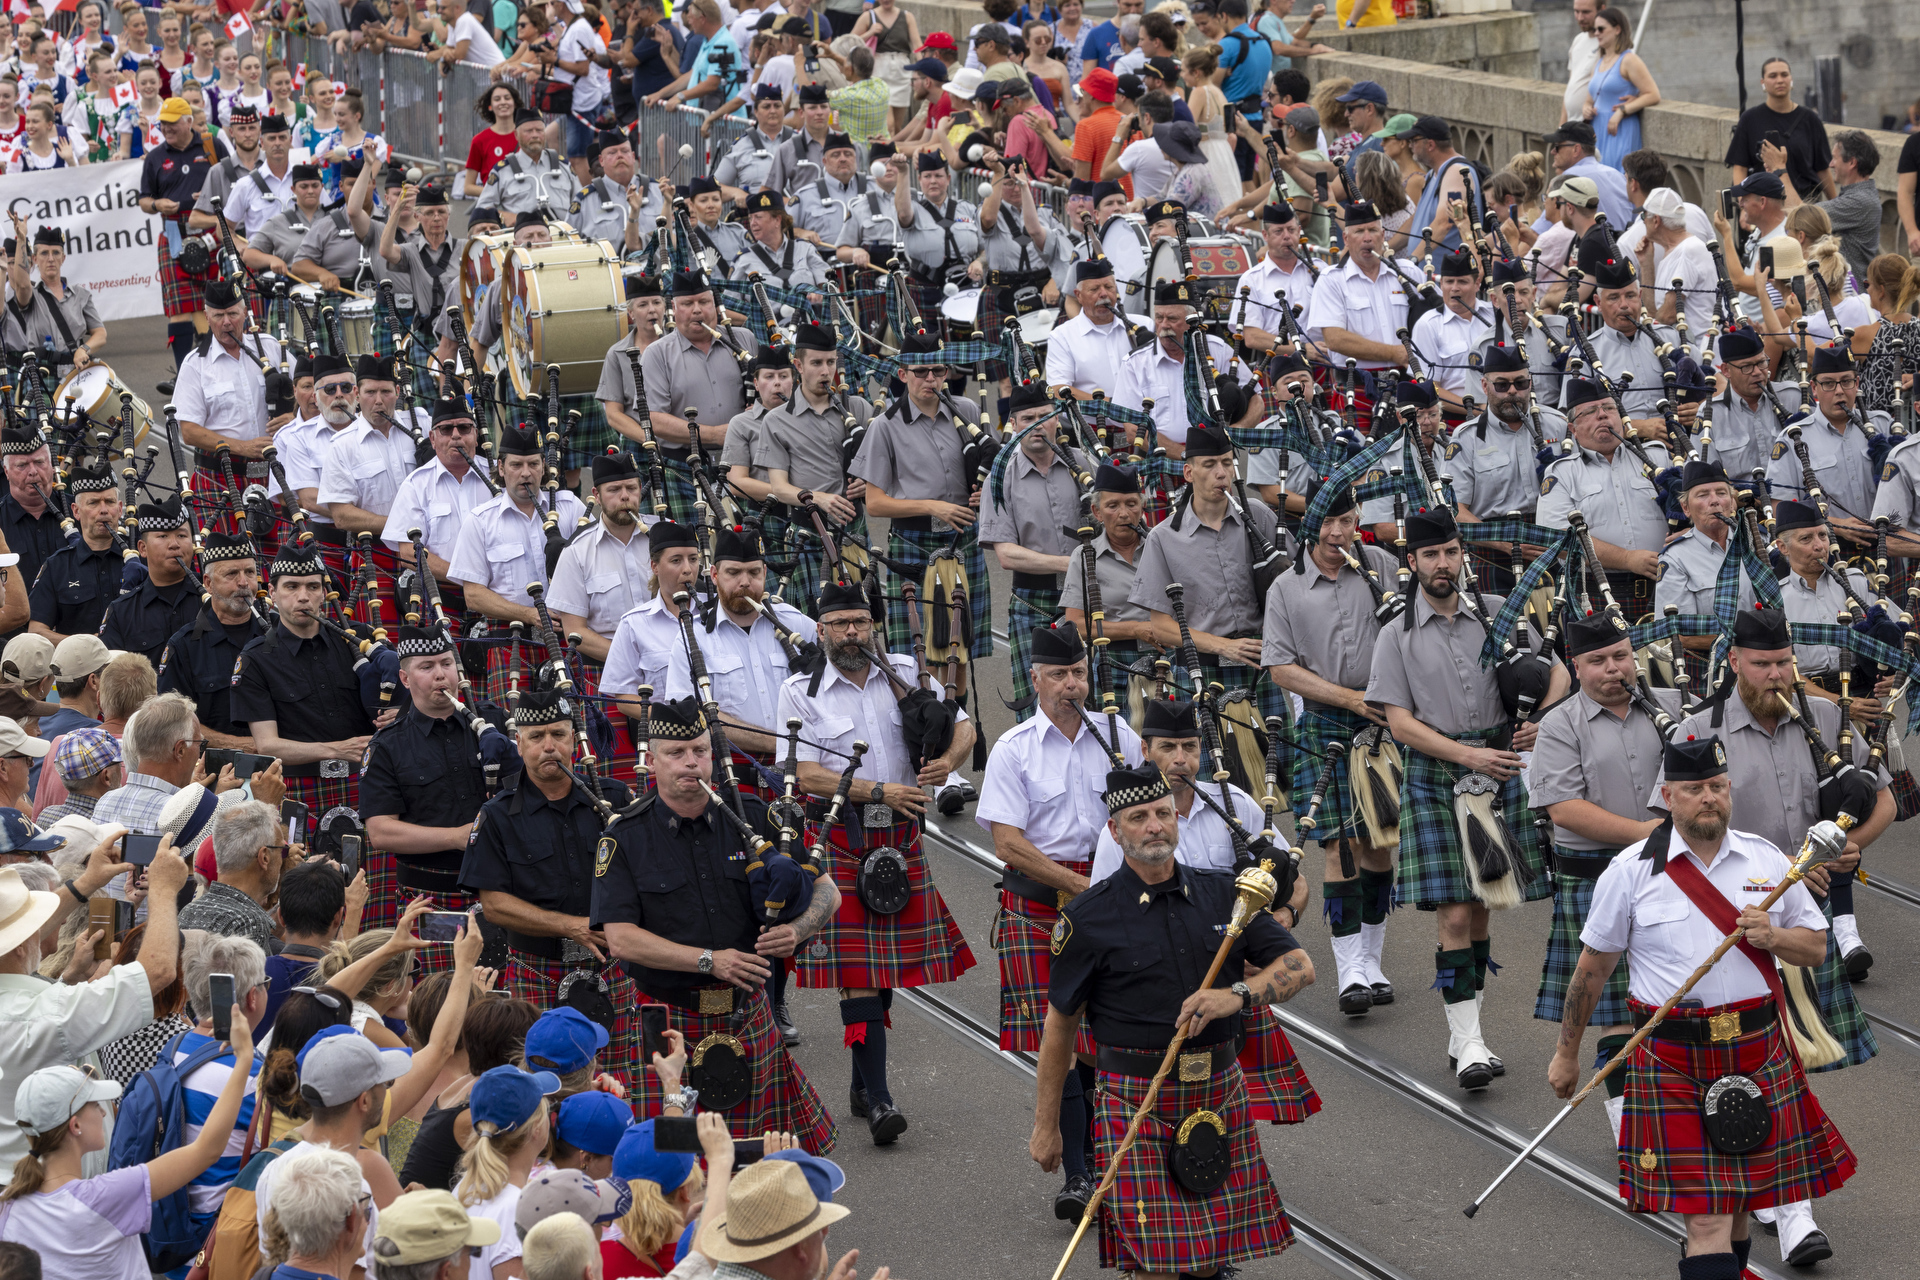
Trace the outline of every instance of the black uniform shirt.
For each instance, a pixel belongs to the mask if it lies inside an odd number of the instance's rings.
[[[220,622],[209,606],[203,604],[193,621],[174,632],[166,642],[158,665],[157,686],[159,692],[178,692],[194,701],[202,727],[216,732],[238,736],[249,736],[249,725],[233,720],[231,694],[233,674],[245,643],[265,633],[265,625],[252,616],[244,627],[230,627]]]
[[[141,653],[157,668],[162,662],[170,638],[192,623],[201,606],[200,594],[184,581],[165,587],[156,586],[149,576],[138,589],[125,593],[108,605],[99,634],[108,648]]]
[[[435,720],[415,706],[374,736],[360,783],[360,813],[363,823],[375,816],[391,816],[412,824],[433,827],[457,827],[473,821],[487,799],[480,748],[470,725],[456,714]],[[459,850],[441,850],[426,854],[402,855],[409,864],[443,872],[459,872],[463,863]]]
[[[603,825],[586,789],[577,783],[560,801],[553,801],[520,773],[479,811],[460,871],[461,888],[476,895],[485,890],[503,891],[533,906],[571,916],[586,917],[590,913],[593,885],[593,859]]]
[[[668,941],[702,949],[752,951],[759,931],[746,876],[748,858],[742,837],[711,804],[703,815],[684,819],[650,795],[638,811],[625,814],[601,839],[596,859],[591,916],[592,927],[603,930],[609,922],[634,924]],[[692,972],[659,970],[628,962],[628,972],[649,996],[687,1000],[694,987],[714,985],[715,977]],[[748,799],[745,812],[757,829],[765,829],[765,807]]]
[[[31,617],[60,635],[98,634],[107,606],[119,596],[123,570],[122,552],[115,546],[97,552],[83,541],[56,549],[44,562],[30,594]]]
[[[275,721],[280,738],[304,742],[334,742],[372,733],[373,725],[363,706],[354,665],[355,654],[339,636],[323,627],[313,638],[302,640],[278,623],[269,633],[249,643],[240,655],[232,676],[231,714],[236,722]],[[317,764],[288,768],[287,776],[318,777]]]
[[[166,143],[145,153],[138,196],[176,201],[181,209],[170,218],[183,224],[193,208],[213,161],[201,137],[193,137],[185,149],[178,150]],[[225,159],[228,153],[225,144],[215,141],[212,146],[214,157]]]
[[[1232,910],[1235,895],[1232,874],[1176,864],[1171,879],[1149,887],[1124,861],[1119,870],[1074,899],[1062,912],[1053,934],[1049,1002],[1064,1014],[1083,1009],[1095,1041],[1126,1049],[1161,1051],[1172,1038],[1179,1009],[1188,996],[1200,988]],[[1246,961],[1263,968],[1299,944],[1269,913],[1261,911],[1235,943],[1212,985],[1223,989],[1240,980]],[[1237,1034],[1239,1015],[1209,1022],[1192,1045],[1196,1048],[1224,1041]]]
[[[36,580],[40,567],[51,554],[66,543],[57,515],[49,508],[39,517],[30,516],[4,485],[0,485],[0,534],[4,534],[8,549],[21,557],[12,581],[24,584],[30,589]]]

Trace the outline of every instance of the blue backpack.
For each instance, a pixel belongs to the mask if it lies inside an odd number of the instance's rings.
[[[196,1071],[221,1056],[223,1048],[219,1041],[209,1042],[175,1065],[175,1059],[186,1031],[167,1042],[155,1066],[141,1073],[127,1088],[119,1104],[109,1155],[110,1170],[145,1164],[186,1144],[187,1117],[184,1082]],[[205,1241],[206,1225],[197,1222],[186,1186],[154,1202],[150,1230],[143,1238],[152,1271],[164,1272],[191,1262]]]

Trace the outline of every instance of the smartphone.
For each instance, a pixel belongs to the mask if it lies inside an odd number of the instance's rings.
[[[339,860],[346,878],[350,881],[359,873],[361,866],[363,837],[357,835],[342,835],[339,842]]]
[[[158,835],[144,835],[128,832],[122,836],[122,861],[141,867],[149,866],[159,851],[162,837]]]
[[[1774,251],[1771,245],[1763,245],[1758,248],[1757,259],[1757,268],[1771,275],[1774,269]]]
[[[217,777],[223,766],[232,766],[235,779],[243,782],[257,772],[263,772],[273,764],[273,757],[226,749],[209,749],[205,754],[205,766],[210,775]]]
[[[419,918],[417,925],[417,935],[422,941],[441,943],[454,941],[457,933],[468,924],[468,918],[464,913],[452,912],[429,912]]]
[[[668,1006],[661,1004],[642,1004],[641,1017],[643,1042],[641,1062],[645,1066],[650,1066],[656,1053],[664,1057],[670,1053],[670,1047],[666,1039],[666,1032],[668,1028]]]
[[[281,818],[287,823],[288,843],[305,844],[310,810],[304,803],[292,800],[282,800],[280,808]]]
[[[1720,196],[1721,207],[1724,218],[1730,225],[1737,226],[1739,209],[1732,188],[1721,189]]]
[[[1315,181],[1317,201],[1322,204],[1328,203],[1330,186],[1328,174],[1323,171],[1315,173]]]
[[[231,1034],[231,1010],[235,1003],[235,983],[232,974],[214,973],[209,975],[209,1000],[214,1040],[227,1041]]]
[[[94,957],[95,961],[111,959],[116,937],[117,913],[114,908],[119,905],[115,899],[104,897],[96,897],[88,901],[88,926],[90,930],[96,928],[103,930],[103,936],[94,945]]]
[[[662,1116],[655,1118],[654,1144],[657,1152],[698,1152],[702,1150],[698,1136],[695,1117],[690,1116]],[[736,1167],[757,1162],[764,1157],[764,1141],[760,1139],[736,1140],[734,1142],[734,1162]]]

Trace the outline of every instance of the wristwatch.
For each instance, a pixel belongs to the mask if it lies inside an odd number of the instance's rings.
[[[1246,983],[1242,981],[1233,983],[1228,990],[1238,995],[1242,1001],[1243,1011],[1250,1010],[1254,1002],[1253,993]]]
[[[703,974],[711,974],[714,969],[714,954],[712,949],[706,949],[701,954],[697,962],[697,970]]]
[[[873,783],[869,799],[870,803],[878,804],[882,802],[884,794],[884,784],[877,781]]]

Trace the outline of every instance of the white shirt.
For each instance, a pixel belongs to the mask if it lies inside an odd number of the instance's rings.
[[[760,9],[747,8],[739,11],[740,16],[729,25],[729,31],[735,42],[741,50],[749,50],[756,26],[764,14],[784,15],[786,11],[780,3],[772,3]]]
[[[1677,276],[1683,289],[1681,304],[1689,332],[1697,340],[1707,332],[1712,323],[1718,277],[1703,238],[1691,234],[1669,251],[1655,246],[1654,263],[1649,284],[1641,287],[1651,311],[1664,305]],[[1622,238],[1623,251],[1632,254]],[[1816,312],[1814,318],[1825,319]],[[1637,222],[1633,231],[1641,228]]]
[[[218,340],[209,341],[205,353],[195,350],[182,363],[177,376],[174,400],[179,421],[192,423],[233,441],[253,440],[264,434],[268,418],[263,375],[253,347],[257,339],[261,356],[270,366],[277,367],[281,357],[279,343],[264,335],[244,335],[239,355],[230,354]]]
[[[1600,55],[1598,40],[1590,33],[1576,29],[1568,50],[1569,76],[1563,99],[1566,115],[1569,120],[1581,120],[1586,104],[1588,86]]]
[[[718,608],[711,634],[696,619],[693,632],[707,668],[715,700],[729,717],[776,733],[784,731],[785,719],[775,719],[781,687],[790,675],[789,661],[769,620],[756,616],[749,631],[742,628]],[[670,700],[696,694],[685,644],[674,646],[664,696]],[[772,606],[784,627],[808,641],[816,640],[817,624],[796,609],[776,601]]]
[[[78,986],[52,985],[31,974],[0,974],[0,1058],[6,1065],[0,1080],[0,1159],[11,1178],[12,1163],[28,1153],[28,1138],[15,1122],[14,1104],[19,1085],[36,1070],[51,1065],[71,1065],[106,1044],[141,1029],[154,1020],[153,1003],[145,969],[134,963],[114,967],[105,978]]]
[[[384,435],[361,416],[332,437],[323,460],[316,501],[322,505],[344,501],[371,513],[383,515],[390,511],[400,483],[417,467],[414,441],[397,422]],[[414,409],[416,428],[424,434],[430,427],[427,412]]]
[[[446,42],[448,47],[454,47],[464,40],[469,42],[467,53],[462,61],[490,67],[504,61],[504,55],[487,30],[471,12],[464,10],[453,25]]]
[[[1302,258],[1296,257],[1291,271],[1282,270],[1269,256],[1263,256],[1259,263],[1241,277],[1228,313],[1234,322],[1253,326],[1276,336],[1289,332],[1278,311],[1282,305],[1298,306],[1302,309],[1295,319],[1311,343],[1319,344],[1319,332],[1307,330],[1315,278]],[[1243,322],[1241,306],[1237,296],[1240,289],[1247,289],[1248,295]]]
[[[635,695],[642,684],[651,685],[656,697],[664,696],[675,650],[684,646],[680,621],[667,610],[667,601],[655,596],[620,617],[609,647],[609,654],[602,675],[600,689],[603,694],[624,696]]]
[[[1835,318],[1842,328],[1856,328],[1877,321],[1880,317],[1863,295],[1855,294],[1842,298],[1836,298],[1833,305]],[[1809,335],[1831,343],[1835,336],[1824,309],[1818,305],[1818,289],[1809,282],[1809,310],[1806,316]]]
[[[1417,357],[1437,386],[1457,395],[1481,391],[1479,374],[1468,366],[1467,356],[1481,340],[1491,332],[1494,311],[1488,303],[1480,302],[1468,316],[1459,316],[1449,306],[1427,313],[1415,324],[1412,335]]]
[[[1149,139],[1141,139],[1128,144],[1117,159],[1118,166],[1132,177],[1137,198],[1150,201],[1159,197],[1173,177],[1177,167],[1158,144]]]
[[[1132,353],[1123,361],[1114,397],[1115,404],[1132,409],[1141,409],[1146,399],[1154,400],[1152,415],[1160,439],[1184,445],[1191,425],[1182,384],[1184,365],[1182,358],[1167,355],[1161,342],[1157,338],[1152,344]],[[1220,338],[1208,337],[1215,368],[1225,373],[1230,367],[1234,378],[1244,386],[1253,382],[1253,376]]]
[[[276,178],[264,162],[254,170],[237,178],[225,199],[223,209],[228,220],[245,230],[243,235],[236,231],[236,239],[244,241],[257,234],[267,221],[276,215],[296,207],[290,164],[285,175]],[[255,179],[256,174],[267,186],[267,191],[262,193]]]
[[[517,1207],[522,1189],[509,1183],[498,1196],[466,1207],[470,1217],[490,1219],[500,1226],[500,1239],[494,1244],[473,1249],[467,1273],[468,1280],[492,1280],[497,1266],[519,1259],[522,1255],[522,1247],[517,1228]]]
[[[1117,384],[1121,365],[1130,353],[1131,347],[1126,328],[1118,316],[1105,326],[1095,326],[1084,309],[1081,314],[1058,325],[1048,338],[1045,380],[1050,387],[1065,385],[1087,393],[1098,390],[1111,394]]]
[[[266,1215],[272,1203],[272,1189],[277,1159],[263,1168],[257,1180],[255,1189],[257,1229],[262,1239],[266,1237]],[[364,1239],[368,1247],[364,1262],[368,1275],[376,1274],[376,1262],[371,1251],[371,1245],[376,1236],[378,1209],[370,1200],[366,1205],[367,1229]],[[302,1140],[282,1154],[291,1156],[326,1149],[325,1145]],[[370,1196],[372,1191],[370,1184],[362,1177],[362,1192]]]
[[[589,70],[585,75],[578,75],[556,66],[553,73],[554,79],[574,85],[572,112],[590,118],[610,91],[610,79],[608,70],[590,61],[591,55],[604,55],[607,49],[598,34],[584,17],[575,17],[563,35],[556,53],[559,60],[567,62],[589,61]]]
[[[523,606],[533,605],[528,585],[538,581],[544,590],[548,578],[546,563],[545,502],[537,500],[531,514],[522,511],[506,493],[471,510],[458,534],[449,561],[448,578],[461,583],[483,586],[512,603]],[[563,536],[575,529],[584,513],[584,506],[570,490],[559,490],[555,507],[558,528]]]
[[[1047,716],[1038,714],[999,736],[986,762],[975,819],[990,835],[995,822],[1017,827],[1025,838],[1054,862],[1091,861],[1090,838],[1104,827],[1109,815],[1102,797],[1111,760],[1094,734],[1077,724],[1075,737],[1070,741]],[[1131,767],[1140,757],[1140,740],[1123,718],[1117,720],[1122,753]],[[1105,733],[1105,718],[1096,715],[1093,722]]]
[[[550,610],[584,618],[588,629],[611,640],[623,615],[652,598],[647,585],[651,575],[650,542],[643,524],[625,543],[608,531],[604,519],[576,535],[559,557],[549,590]]]
[[[284,426],[274,437],[274,446],[289,486],[296,492],[289,497],[297,503],[299,490],[310,488],[318,489],[324,457],[335,433],[322,416],[317,415],[311,419],[299,419]],[[333,524],[329,516],[310,512],[307,518],[317,524]],[[269,476],[269,494],[276,497],[281,493],[278,482]]]
[[[1206,869],[1231,870],[1236,858],[1230,831],[1225,821],[1201,800],[1194,797],[1188,815],[1177,817],[1178,835],[1177,861],[1184,865]],[[1118,843],[1102,824],[1089,880],[1097,883],[1117,871],[1124,859]],[[1226,783],[1226,790],[1232,800],[1232,810],[1249,833],[1257,833],[1264,824],[1264,810],[1248,793]],[[1220,786],[1207,781],[1209,797],[1228,807],[1220,798]]]
[[[1699,910],[1668,874],[1653,875],[1653,862],[1639,857],[1644,839],[1619,853],[1597,879],[1581,942],[1597,951],[1628,954],[1630,996],[1655,1007],[1675,992],[1725,937]],[[1758,836],[1735,830],[1728,831],[1710,868],[1702,865],[1677,831],[1671,832],[1668,859],[1689,858],[1736,909],[1757,904],[1779,883],[1792,864],[1778,848]],[[1693,987],[1689,995],[1711,1008],[1768,995],[1770,989],[1762,971],[1736,946]],[[1774,928],[1808,928],[1825,934],[1828,924],[1804,884],[1794,884],[1768,912]]]
[[[817,695],[807,696],[811,673],[794,674],[781,686],[776,717],[782,727],[788,718],[799,717],[804,724],[797,757],[838,772],[846,767],[854,741],[864,741],[869,747],[855,776],[860,780],[917,787],[917,776],[905,747],[899,704],[887,679],[869,666],[865,687],[854,684],[830,662],[826,662]],[[888,658],[896,673],[910,684],[916,683],[917,669],[913,658],[889,653]],[[965,711],[957,712],[957,721],[968,720]]]
[[[1306,327],[1316,332],[1336,326],[1372,342],[1397,344],[1396,330],[1405,324],[1409,304],[1402,283],[1383,260],[1377,264],[1377,275],[1371,281],[1351,258],[1341,266],[1323,271],[1314,291]],[[1417,286],[1426,278],[1419,266],[1403,260],[1398,265]],[[1359,360],[1358,368],[1377,369],[1388,367],[1383,361]]]
[[[423,545],[429,552],[450,560],[459,535],[474,510],[492,500],[484,478],[472,468],[458,481],[437,457],[407,474],[395,492],[380,539],[397,552],[402,545],[410,546],[409,529],[421,528]],[[482,454],[474,459],[474,467],[485,470],[490,461]]]
[[[1703,243],[1716,237],[1711,220],[1703,209],[1690,202],[1682,201],[1682,213],[1688,233],[1701,239]],[[1631,225],[1618,235],[1617,243],[1622,251],[1630,257],[1635,254],[1646,234],[1644,215],[1635,219]]]

